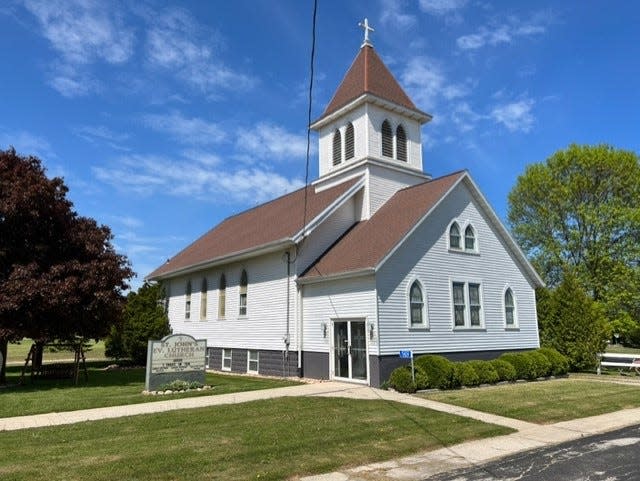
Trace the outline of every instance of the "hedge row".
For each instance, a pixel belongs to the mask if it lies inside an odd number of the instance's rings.
[[[534,351],[502,354],[498,359],[488,361],[476,360],[460,362],[453,362],[440,355],[426,355],[417,357],[414,361],[415,371],[415,383],[412,377],[410,366],[403,366],[394,370],[391,374],[388,382],[389,386],[400,392],[414,392],[420,389],[451,389],[466,386],[470,387],[482,384],[493,384],[503,381],[514,381],[518,379],[531,380],[552,375],[562,375],[568,373],[569,365],[567,358],[552,348],[541,348]]]

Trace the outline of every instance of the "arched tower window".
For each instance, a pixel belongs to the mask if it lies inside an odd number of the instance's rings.
[[[192,288],[190,279],[187,283],[186,287],[185,306],[185,319],[190,319],[191,304],[191,300]]]
[[[465,250],[475,250],[475,234],[472,226],[470,225],[466,227],[465,232]]]
[[[336,129],[333,136],[333,165],[335,166],[341,163],[341,136],[340,131]]]
[[[412,283],[410,290],[410,322],[411,326],[416,326],[424,324],[423,314],[423,310],[424,304],[422,290],[418,281],[417,280]]]
[[[218,318],[225,318],[226,308],[226,278],[223,272],[220,277],[219,283],[218,298]]]
[[[402,125],[398,125],[396,132],[396,146],[397,160],[407,162],[407,139],[405,131]]]
[[[382,156],[393,158],[393,132],[390,124],[388,120],[384,120],[382,124],[381,130],[382,142]]]
[[[207,314],[207,298],[208,286],[206,276],[202,281],[201,285],[200,306],[200,319],[205,321]]]
[[[454,222],[450,227],[449,236],[449,247],[452,249],[461,249],[461,241],[460,230],[457,223]]]
[[[505,320],[505,324],[508,326],[515,326],[515,305],[513,293],[510,287],[505,291],[504,298]]]
[[[247,312],[247,285],[248,283],[246,270],[243,270],[241,275],[240,284],[239,307],[239,315],[244,316]]]
[[[347,125],[345,132],[345,161],[354,157],[354,129],[353,125],[350,121]]]

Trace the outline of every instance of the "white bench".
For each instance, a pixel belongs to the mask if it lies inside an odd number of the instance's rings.
[[[640,354],[630,354],[608,353],[598,353],[599,361],[597,370],[597,374],[601,374],[601,367],[611,367],[620,368],[620,372],[624,368],[635,369],[636,373],[640,374]],[[615,359],[612,361],[607,361],[607,359]]]

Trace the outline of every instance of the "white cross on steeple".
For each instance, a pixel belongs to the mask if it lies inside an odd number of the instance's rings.
[[[373,46],[369,39],[369,32],[373,32],[374,30],[373,28],[369,26],[367,18],[365,18],[364,21],[359,23],[359,26],[363,28],[364,32],[364,41],[361,47],[362,47],[366,46],[364,45]]]

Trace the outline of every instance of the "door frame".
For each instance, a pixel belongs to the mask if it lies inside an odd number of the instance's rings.
[[[369,341],[367,333],[367,317],[349,317],[347,318],[330,318],[330,325],[329,362],[329,379],[345,382],[370,385],[370,374],[369,345]],[[365,354],[367,375],[365,379],[358,379],[339,377],[335,375],[335,322],[362,322],[365,328]],[[352,334],[349,328],[349,336]]]

